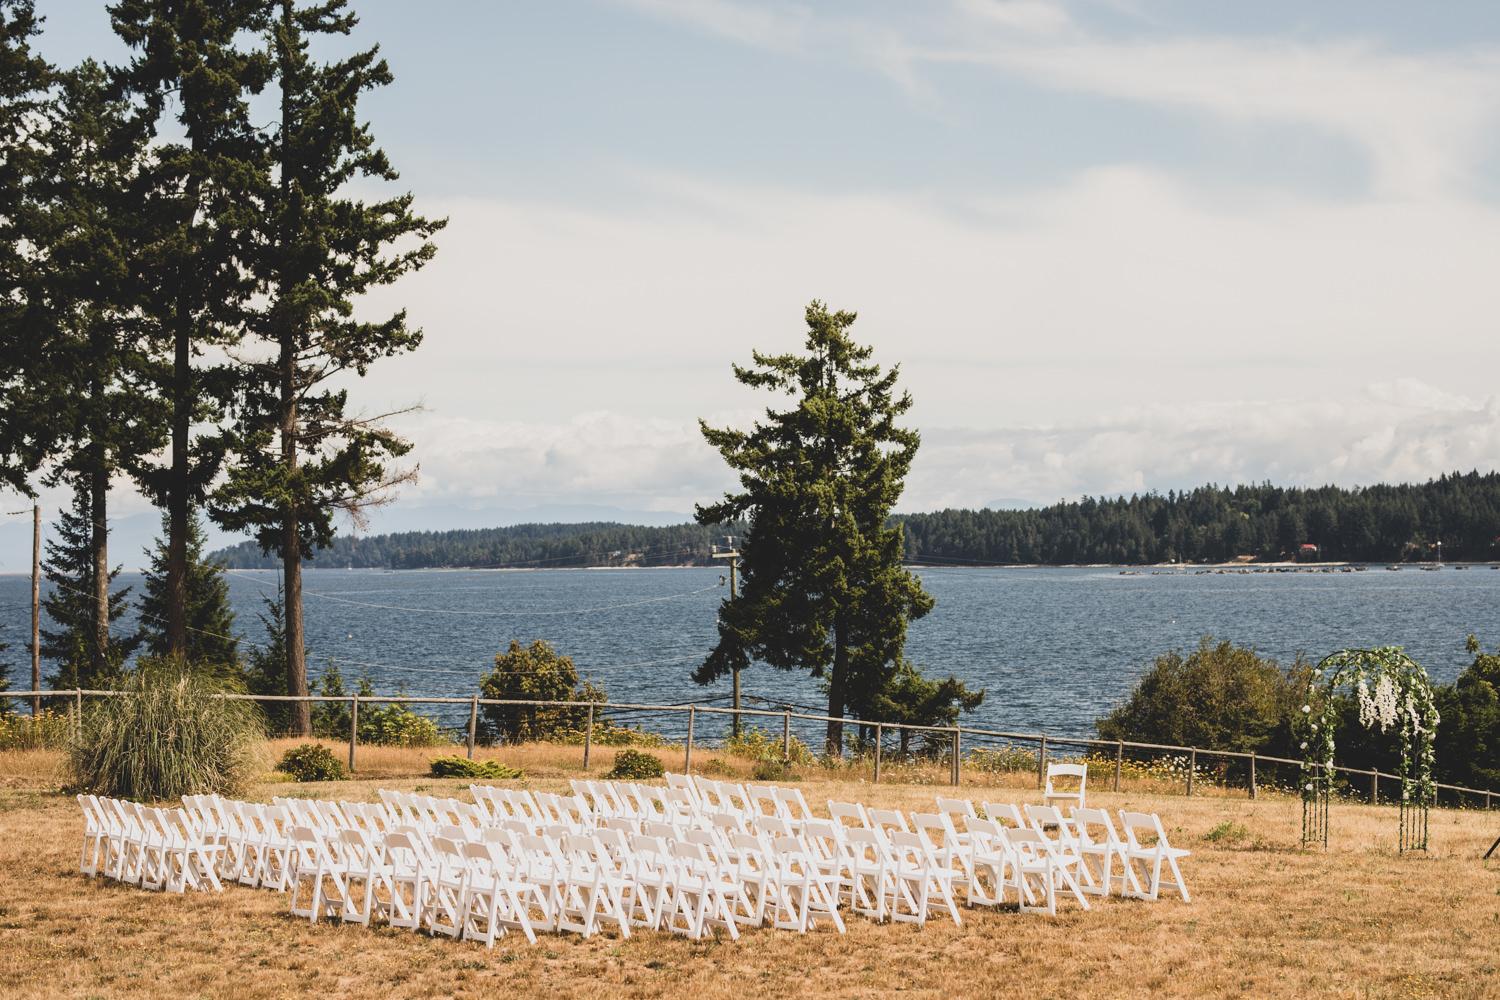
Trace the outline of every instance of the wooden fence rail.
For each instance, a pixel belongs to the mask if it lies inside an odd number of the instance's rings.
[[[745,716],[779,720],[782,724],[783,763],[790,763],[792,720],[823,723],[836,721],[848,726],[871,729],[876,734],[873,752],[874,782],[882,780],[882,745],[887,730],[942,734],[949,747],[950,783],[958,786],[962,777],[962,740],[977,738],[1036,744],[1038,788],[1044,780],[1047,759],[1061,747],[1099,748],[1113,753],[1113,787],[1118,791],[1124,754],[1127,749],[1183,755],[1188,764],[1184,777],[1186,795],[1193,795],[1198,756],[1248,762],[1248,795],[1254,799],[1258,795],[1257,764],[1302,765],[1302,761],[1249,752],[1222,750],[1142,742],[1003,731],[964,726],[925,726],[773,709],[729,708],[696,704],[660,704],[558,700],[497,699],[468,696],[352,695],[310,695],[304,696],[219,693],[216,698],[262,702],[347,703],[350,707],[349,769],[353,772],[356,762],[358,709],[360,704],[407,704],[465,706],[468,710],[466,741],[467,754],[472,759],[476,745],[479,710],[485,706],[576,708],[588,712],[583,746],[584,770],[588,769],[596,721],[605,710],[680,713],[686,716],[687,736],[684,752],[684,771],[690,767],[695,740],[695,723],[699,714]],[[81,715],[84,698],[122,697],[126,692],[84,689],[12,691],[0,692],[0,698],[31,699],[52,698],[69,699],[70,709]],[[1335,765],[1333,772],[1368,779],[1370,801],[1379,803],[1379,780],[1401,781],[1399,775]],[[1491,809],[1500,792],[1439,783],[1434,786],[1438,792],[1446,791],[1484,801],[1484,809]]]

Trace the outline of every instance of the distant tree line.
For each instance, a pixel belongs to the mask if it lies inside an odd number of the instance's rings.
[[[339,535],[316,554],[315,566],[326,568],[424,569],[429,568],[567,568],[605,566],[649,566],[710,565],[712,546],[724,544],[726,536],[743,534],[743,525],[683,525],[651,527],[602,522],[570,524],[527,524],[487,529],[411,532],[364,536]],[[279,564],[251,541],[217,551],[212,558],[236,569],[270,568]]]
[[[904,516],[907,561],[953,561],[1015,564],[1218,562],[1249,555],[1261,560],[1297,558],[1305,545],[1315,546],[1318,559],[1374,562],[1434,559],[1440,541],[1444,559],[1487,560],[1500,555],[1500,473],[1448,474],[1423,484],[1379,485],[1350,489],[1329,486],[1307,489],[1262,484],[1229,488],[1210,485],[1183,492],[1154,493],[1111,499],[1091,498],[1030,510],[949,510]]]
[[[1422,484],[1304,489],[1259,485],[1230,488],[1214,486],[1112,499],[1090,498],[1029,510],[949,509],[931,513],[896,515],[891,521],[905,527],[905,561],[1024,564],[1219,562],[1246,555],[1262,560],[1298,558],[1304,545],[1316,546],[1319,559],[1359,561],[1425,560],[1435,558],[1439,540],[1445,560],[1500,559],[1500,473],[1453,473]],[[486,529],[337,537],[316,555],[317,566],[397,569],[516,566],[707,565],[711,546],[727,535],[744,536],[745,524],[652,527],[596,522],[577,524],[532,524]],[[213,554],[232,568],[266,568],[277,564],[250,541]]]

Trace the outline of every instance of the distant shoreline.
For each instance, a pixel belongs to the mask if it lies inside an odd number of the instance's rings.
[[[1050,569],[1135,570],[1173,571],[1185,573],[1204,570],[1279,571],[1312,571],[1345,569],[1384,570],[1393,567],[1412,570],[1489,568],[1500,568],[1500,562],[1483,561],[1423,562],[1366,562],[1344,561],[1306,562],[1285,561],[1267,562],[1163,563],[1140,564],[1098,563],[1071,564],[967,562],[963,564],[918,561],[903,564],[912,569],[998,569],[1021,570]],[[547,567],[442,566],[393,568],[381,567],[331,567],[304,563],[304,572],[333,573],[340,572],[397,573],[473,572],[522,573],[572,571],[642,571],[722,568],[711,565],[691,564],[659,564],[647,566],[618,566],[602,565]],[[256,567],[252,568],[233,568],[235,572],[277,573],[280,567]],[[0,576],[26,576],[26,573],[0,573]]]

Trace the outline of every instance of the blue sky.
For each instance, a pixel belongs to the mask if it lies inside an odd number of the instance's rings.
[[[452,217],[431,268],[371,302],[371,310],[407,305],[428,336],[416,355],[381,364],[354,394],[368,408],[423,402],[403,426],[415,438],[423,478],[382,518],[385,526],[496,520],[587,506],[678,513],[727,485],[722,466],[696,438],[695,419],[750,420],[759,401],[731,385],[728,362],[798,343],[801,306],[814,296],[861,312],[856,332],[904,370],[925,440],[903,506],[912,509],[1265,479],[1294,484],[1420,479],[1449,469],[1500,466],[1500,406],[1494,394],[1500,262],[1500,10],[1488,4],[954,0],[902,3],[616,0],[491,3],[364,2],[354,44],[381,43],[397,82],[365,105],[374,130],[426,211]],[[119,54],[99,5],[41,0],[45,53],[59,61]]]

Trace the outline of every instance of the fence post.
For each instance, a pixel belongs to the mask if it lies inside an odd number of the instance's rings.
[[[1258,790],[1257,786],[1256,763],[1256,756],[1254,751],[1250,751],[1249,762],[1249,797],[1253,799],[1257,798]]]
[[[1196,770],[1196,748],[1190,748],[1189,762],[1188,769],[1186,787],[1186,794],[1189,796],[1193,795],[1195,774]]]
[[[1045,733],[1040,736],[1038,752],[1037,785],[1039,789],[1044,787],[1047,752],[1047,745]]]
[[[587,718],[583,751],[583,771],[588,772],[590,764],[591,748],[595,712],[593,705],[590,704],[587,711]]]
[[[953,786],[959,786],[961,782],[961,729],[955,725],[952,736],[952,753],[951,782]]]
[[[355,771],[358,722],[358,716],[359,698],[357,694],[350,698],[351,704],[350,731],[349,739],[348,768],[351,774]]]
[[[83,731],[82,722],[83,703],[81,689],[75,689],[75,737],[81,740]]]
[[[472,696],[468,730],[467,758],[473,760],[477,736],[477,727],[478,693]]]
[[[689,707],[688,712],[688,719],[687,736],[685,748],[684,769],[684,774],[690,773],[694,737],[695,707]]]
[[[875,733],[874,770],[873,783],[879,783],[881,774],[881,769],[883,742],[883,725],[877,722]]]
[[[1371,774],[1371,804],[1378,805],[1379,781],[1379,773],[1378,769],[1372,769]]]
[[[791,714],[789,710],[784,714],[783,739],[783,761],[784,767],[789,766],[790,760],[790,728]]]
[[[1117,745],[1114,765],[1113,782],[1113,790],[1119,793],[1121,778],[1123,751],[1123,740],[1118,740]]]

